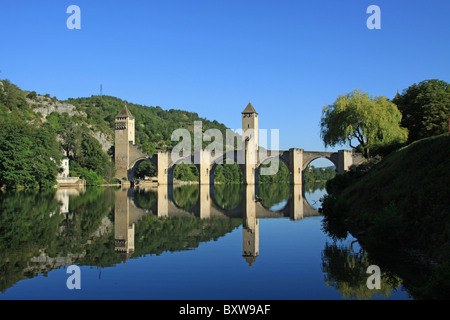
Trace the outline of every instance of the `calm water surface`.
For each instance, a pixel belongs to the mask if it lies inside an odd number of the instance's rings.
[[[1,242],[0,265],[0,299],[238,299],[409,299],[409,294],[402,289],[401,281],[385,281],[385,274],[381,275],[381,290],[368,290],[366,269],[371,264],[352,237],[336,242],[322,230],[322,217],[317,210],[320,206],[320,199],[326,192],[322,189],[301,190],[300,186],[278,185],[261,185],[257,188],[238,185],[217,185],[212,188],[195,185],[188,186],[126,189],[108,188],[68,189],[7,193],[1,194],[0,231]],[[69,290],[66,283],[70,276],[67,272],[69,265],[80,266],[81,290]]]

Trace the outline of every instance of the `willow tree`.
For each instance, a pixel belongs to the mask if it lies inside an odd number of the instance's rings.
[[[395,104],[391,102],[385,97],[381,96],[373,97],[360,90],[355,90],[347,94],[340,95],[334,103],[323,108],[320,124],[321,132],[321,137],[326,146],[333,146],[347,144],[352,148],[363,153],[367,159],[370,155],[370,149],[374,147],[378,147],[396,143],[402,143],[406,141],[407,137],[407,129],[400,127],[402,115]]]

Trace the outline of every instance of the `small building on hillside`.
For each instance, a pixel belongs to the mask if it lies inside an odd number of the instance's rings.
[[[78,177],[70,177],[69,168],[69,159],[67,158],[63,158],[61,162],[61,166],[62,170],[61,172],[57,174],[56,180],[57,184],[57,187],[85,187],[86,183],[86,181]]]
[[[67,158],[63,158],[61,161],[61,165],[60,167],[62,168],[62,172],[58,173],[57,178],[65,178],[69,177],[69,159]]]

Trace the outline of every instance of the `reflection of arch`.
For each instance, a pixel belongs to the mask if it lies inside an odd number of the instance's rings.
[[[241,206],[244,198],[243,195],[243,185],[241,184],[232,184],[228,185],[222,184],[217,184],[210,188],[210,196],[212,200],[212,205],[216,206],[218,210],[222,211],[225,215],[228,212],[232,212],[234,211]],[[218,189],[223,187],[227,189],[232,188],[238,188],[238,195],[239,199],[237,203],[230,208],[225,208],[218,203],[216,196],[217,192],[216,188]]]
[[[310,193],[305,191],[304,194],[304,199],[305,203],[307,203],[311,209],[312,207],[313,211],[315,208],[314,206],[318,204],[315,203],[311,204],[310,202],[312,201],[308,200],[307,194]],[[316,190],[321,190],[321,191],[325,189],[316,189],[312,192],[316,192]],[[317,200],[318,201],[321,199]]]
[[[169,196],[169,198],[173,203],[176,208],[187,211],[188,212],[194,211],[199,207],[200,203],[200,194],[198,185],[182,185],[173,189]],[[197,194],[196,198],[192,204],[188,207],[184,207],[179,204],[176,200],[175,197],[176,192],[177,194],[177,190],[188,189],[190,188],[196,192],[193,192]]]
[[[259,206],[265,210],[270,212],[279,213],[284,212],[290,205],[290,198],[289,193],[288,191],[287,197],[283,197],[283,199],[278,199],[281,200],[276,203],[277,204],[283,201],[287,201],[286,202],[282,208],[275,210],[271,210],[271,208],[269,208],[263,205],[263,201],[258,201]],[[265,199],[261,198],[259,190],[261,188],[258,188],[256,193],[257,197],[259,197],[263,200]],[[290,186],[287,184],[286,184],[286,185]]]
[[[289,209],[290,204],[290,200],[289,197],[286,201],[286,204],[281,208],[277,210],[271,210],[270,208],[266,208],[261,202],[258,202],[257,204],[260,208],[260,209],[256,211],[260,212],[258,211],[263,211],[278,214],[283,216],[287,209]],[[283,201],[285,201],[284,199]]]
[[[157,205],[158,198],[156,197],[158,196],[156,190],[146,189],[145,189],[138,188],[134,189],[132,198],[134,205],[138,208],[146,210],[155,211],[155,209]],[[143,196],[145,197],[149,196],[153,196],[154,199],[152,199],[152,204],[151,206],[145,205],[144,207],[143,202],[144,201],[140,201],[140,197],[142,197]]]

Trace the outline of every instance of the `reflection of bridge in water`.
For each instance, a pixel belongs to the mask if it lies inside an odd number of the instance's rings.
[[[259,198],[255,186],[243,186],[243,196],[239,205],[232,209],[226,210],[218,205],[214,199],[214,187],[209,185],[198,185],[199,191],[198,201],[190,209],[184,209],[177,205],[174,196],[174,190],[180,186],[166,185],[161,185],[157,187],[139,188],[122,188],[116,191],[115,214],[115,250],[125,259],[134,252],[135,225],[145,216],[151,214],[161,219],[180,216],[191,217],[197,217],[201,219],[228,218],[243,218],[243,256],[250,266],[259,254],[259,219],[266,218],[289,218],[293,220],[299,220],[308,217],[320,215],[318,211],[309,205],[303,195],[302,185],[290,185],[290,194],[286,204],[282,209],[273,211],[264,207]],[[157,200],[148,208],[140,208],[135,201],[135,193],[143,191],[156,194]]]

